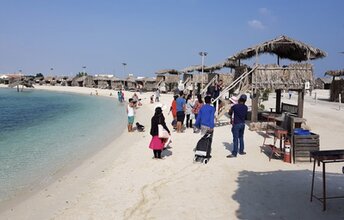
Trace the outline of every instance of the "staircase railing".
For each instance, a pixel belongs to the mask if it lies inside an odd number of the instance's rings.
[[[248,75],[252,74],[252,72],[254,72],[257,67],[258,66],[254,66],[251,70],[242,74],[236,79],[228,86],[224,89],[221,92],[218,97],[214,99],[212,103],[216,102],[217,101],[225,94],[230,90],[234,88],[241,80],[245,79]]]
[[[212,78],[210,82],[209,80],[209,83],[206,85],[207,86],[202,89],[204,90],[201,90],[200,94],[203,95],[204,95],[204,94],[207,90],[210,85],[215,81],[218,79],[218,75],[214,75],[216,76]]]
[[[246,72],[242,74],[236,79],[228,86],[224,89],[221,92],[218,97],[213,100],[212,103],[214,104],[216,101],[216,108],[217,118],[218,120],[220,115],[219,110],[219,100],[223,95],[227,93],[248,76],[254,72],[257,67],[257,65],[256,64],[251,70]],[[224,109],[226,109],[225,107]]]

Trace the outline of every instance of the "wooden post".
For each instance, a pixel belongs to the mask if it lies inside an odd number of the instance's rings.
[[[256,93],[254,93],[252,98],[251,101],[251,122],[257,122],[258,120],[258,103],[259,95]]]
[[[304,89],[300,90],[298,90],[298,117],[303,118],[304,102]]]
[[[281,113],[281,89],[277,89],[275,90],[276,94],[276,103],[275,110],[276,108],[276,113]]]

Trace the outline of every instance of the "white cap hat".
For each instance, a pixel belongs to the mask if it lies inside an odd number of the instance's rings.
[[[233,104],[237,104],[238,102],[238,98],[235,96],[230,97],[229,99]]]

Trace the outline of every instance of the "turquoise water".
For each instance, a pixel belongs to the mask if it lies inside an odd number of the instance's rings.
[[[101,97],[31,90],[18,93],[13,89],[0,89],[0,202],[15,196],[19,192],[27,190],[35,186],[51,181],[58,172],[79,160],[83,159],[102,148],[122,132],[125,127],[126,121],[125,108],[114,99]]]

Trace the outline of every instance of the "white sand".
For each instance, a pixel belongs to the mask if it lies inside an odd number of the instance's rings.
[[[245,140],[247,155],[232,159],[225,158],[232,146],[232,138],[229,125],[216,127],[212,147],[212,158],[207,165],[193,163],[193,149],[201,136],[189,130],[181,134],[172,133],[173,139],[172,148],[164,152],[166,160],[152,160],[152,151],[148,148],[150,123],[155,104],[149,104],[149,96],[153,93],[147,93],[139,96],[143,99],[143,106],[137,110],[137,120],[146,126],[146,133],[123,133],[123,135],[97,154],[86,160],[78,167],[52,184],[0,214],[0,219],[340,219],[344,217],[344,200],[329,200],[327,212],[323,212],[321,203],[317,201],[310,202],[310,192],[312,163],[304,163],[288,164],[275,159],[270,162],[265,154],[260,152],[260,147],[264,139],[257,133],[246,129]],[[311,97],[306,96],[304,115],[313,132],[320,134],[321,149],[331,149],[344,148],[344,110],[338,111],[338,105],[319,100],[316,105]],[[343,184],[344,176],[341,172],[342,164],[328,164],[328,195],[344,194]],[[39,87],[45,89],[91,94],[94,89],[71,87]],[[161,102],[169,107],[172,98],[171,94],[162,94]],[[321,187],[321,173],[317,172],[316,191],[319,195]],[[272,94],[265,107],[273,106],[274,99]],[[283,97],[283,101],[296,103],[297,98],[295,94],[290,101]],[[100,95],[109,95],[109,90],[98,90]],[[167,121],[171,122],[171,116],[164,110]],[[116,149],[119,145],[123,149],[119,153]],[[126,98],[132,95],[126,92]],[[325,93],[318,91],[322,94],[326,97]]]

